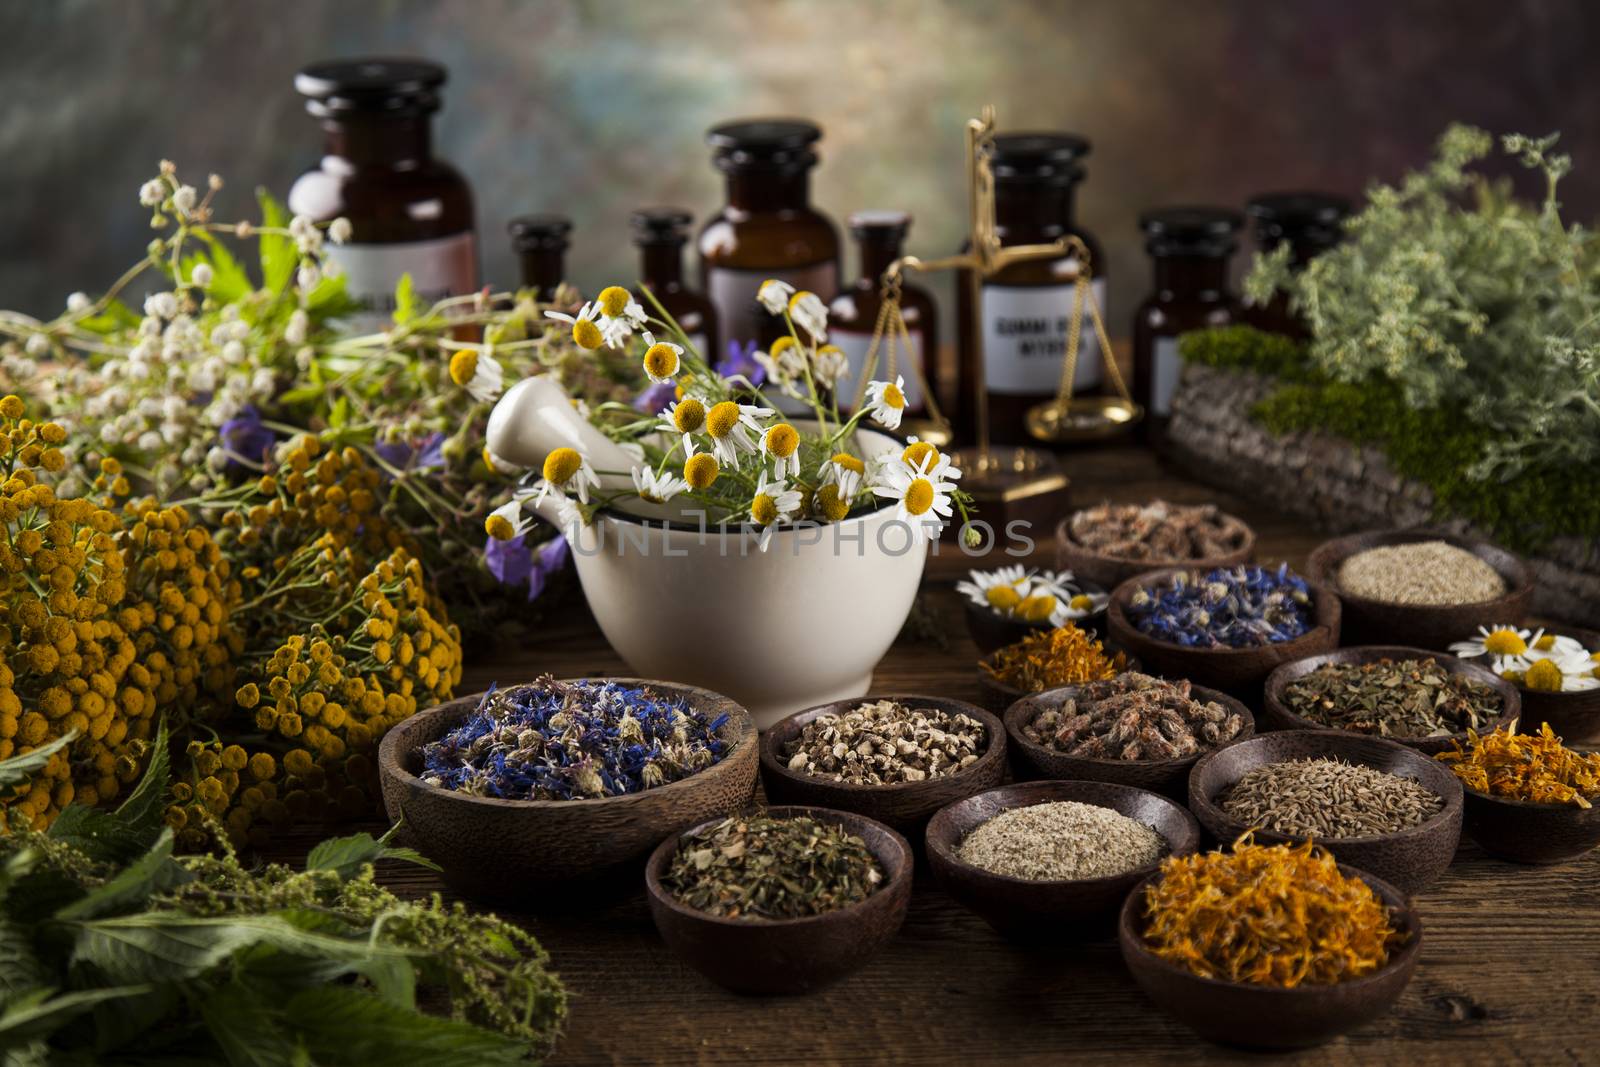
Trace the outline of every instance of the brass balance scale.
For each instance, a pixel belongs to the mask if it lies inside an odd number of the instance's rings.
[[[1029,410],[1025,425],[1031,437],[1049,445],[1101,440],[1126,432],[1144,417],[1143,408],[1133,400],[1112,353],[1100,310],[1091,289],[1092,265],[1089,250],[1077,236],[1065,236],[1051,243],[1002,247],[996,231],[994,186],[990,155],[996,129],[994,108],[986,105],[980,118],[968,121],[966,144],[970,222],[969,251],[959,255],[928,260],[905,255],[887,267],[881,282],[882,302],[855,399],[857,410],[864,401],[866,383],[876,376],[880,348],[885,350],[885,376],[892,381],[903,365],[917,381],[928,406],[929,419],[903,421],[903,430],[942,447],[954,439],[951,424],[939,408],[921,367],[908,354],[913,350],[900,307],[902,279],[906,271],[964,270],[974,308],[981,308],[983,282],[1014,263],[1072,256],[1077,264],[1065,359],[1056,397]],[[1043,522],[1062,510],[1069,481],[1051,452],[1031,447],[995,449],[990,443],[989,408],[981,330],[973,339],[978,394],[971,399],[975,407],[976,441],[970,451],[955,452],[953,459],[963,472],[961,487],[973,496],[984,519],[996,530],[1017,517]],[[1086,308],[1117,396],[1075,397],[1073,386]]]

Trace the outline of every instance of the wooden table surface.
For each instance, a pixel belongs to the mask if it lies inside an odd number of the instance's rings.
[[[1053,1063],[1072,1058],[1087,1062],[1260,1062],[1264,1058],[1210,1045],[1153,1007],[1131,981],[1113,941],[1033,951],[1004,940],[934,887],[919,880],[902,933],[888,948],[842,982],[809,996],[751,1000],[725,993],[679,962],[656,935],[641,894],[599,910],[557,915],[514,915],[542,940],[571,992],[571,1019],[552,1063]],[[1426,930],[1420,968],[1398,1006],[1382,1020],[1325,1046],[1272,1060],[1309,1064],[1374,1062],[1540,1064],[1600,1062],[1600,853],[1561,867],[1524,867],[1496,861],[1465,841],[1450,872],[1417,900]],[[1112,447],[1067,456],[1074,506],[1110,500],[1215,501],[1253,524],[1259,534],[1258,557],[1300,563],[1320,538],[1309,530],[1169,472],[1143,449]],[[967,638],[951,581],[966,561],[948,555],[931,566],[924,601],[949,636],[945,648],[901,639],[875,674],[875,689],[927,692],[976,701],[975,649]],[[622,672],[625,667],[605,643],[575,593],[562,619],[525,650],[469,663],[461,692],[523,681],[545,671],[561,676]],[[384,881],[405,896],[443,888],[431,872],[385,864]],[[299,859],[312,839],[296,837],[275,846],[273,859]]]

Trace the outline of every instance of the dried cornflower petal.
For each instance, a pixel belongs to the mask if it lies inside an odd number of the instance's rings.
[[[1045,708],[1021,728],[1024,737],[1047,748],[1080,758],[1135,760],[1165,760],[1184,759],[1215,748],[1237,736],[1244,724],[1241,714],[1216,701],[1203,703],[1191,697],[1189,681],[1170,682],[1137,672],[1129,672],[1107,680],[1087,683],[1058,705]]]
[[[1307,583],[1284,564],[1273,570],[1255,566],[1177,572],[1154,585],[1137,589],[1126,607],[1137,630],[1155,640],[1194,648],[1251,647],[1289,641],[1304,635],[1311,629],[1312,599]]]
[[[1584,754],[1565,748],[1546,721],[1537,735],[1516,734],[1513,726],[1502,726],[1486,736],[1469,730],[1467,748],[1454,741],[1452,751],[1440,753],[1435,758],[1447,763],[1466,787],[1480,793],[1535,803],[1590,808],[1592,799],[1600,796],[1600,753]]]
[[[876,785],[923,781],[949,776],[975,764],[986,746],[987,731],[983,724],[970,716],[934,708],[912,708],[890,699],[866,703],[840,714],[823,715],[806,723],[797,736],[784,746],[782,754],[790,771],[857,785]]]
[[[1011,645],[1003,647],[982,663],[983,669],[1000,684],[1031,692],[1111,678],[1126,669],[1126,657],[1120,652],[1108,655],[1101,643],[1076,626],[1069,625],[1034,633]]]

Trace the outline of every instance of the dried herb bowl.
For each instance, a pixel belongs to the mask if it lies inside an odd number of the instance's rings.
[[[860,815],[815,807],[779,806],[765,812],[774,817],[807,816],[836,825],[864,840],[884,872],[884,882],[867,899],[837,910],[799,919],[738,919],[713,916],[679,902],[661,882],[684,836],[711,827],[720,819],[702,823],[662,841],[650,857],[644,874],[651,917],[665,942],[694,969],[721,986],[741,994],[788,994],[812,991],[857,969],[895,936],[904,921],[912,887],[913,857],[906,839],[889,827]]]
[[[1517,863],[1546,865],[1565,863],[1579,858],[1600,845],[1600,806],[1585,808],[1570,805],[1544,804],[1492,796],[1465,788],[1465,833],[1491,855]]]
[[[1455,774],[1442,763],[1395,742],[1333,730],[1299,730],[1268,733],[1206,755],[1195,766],[1189,779],[1189,808],[1219,844],[1228,845],[1251,828],[1225,812],[1218,801],[1220,794],[1256,767],[1309,758],[1338,759],[1413,780],[1445,800],[1441,811],[1419,824],[1386,834],[1316,839],[1340,861],[1374,874],[1409,894],[1422,891],[1450,866],[1460,838],[1463,815],[1463,789]],[[1298,844],[1304,837],[1257,829],[1254,840],[1262,844]]]
[[[1107,614],[1110,642],[1137,658],[1147,672],[1169,678],[1185,678],[1197,685],[1226,692],[1252,704],[1260,699],[1261,685],[1275,668],[1284,663],[1337,648],[1341,630],[1341,601],[1327,587],[1306,579],[1312,599],[1311,629],[1297,638],[1274,644],[1237,648],[1193,648],[1150,638],[1136,627],[1127,609],[1135,593],[1142,588],[1167,584],[1176,574],[1192,572],[1195,568],[1187,566],[1144,572],[1123,582],[1112,592]]]
[[[998,614],[994,610],[968,601],[963,605],[968,633],[981,652],[987,654],[1023,639],[1032,633],[1051,628],[1049,621],[1031,622]],[[1081,629],[1095,631],[1103,636],[1105,631],[1105,608],[1103,607],[1071,622]],[[1086,594],[1093,596],[1105,595],[1106,590],[1098,584],[1074,578],[1074,583]]]
[[[1045,781],[1004,786],[961,800],[940,810],[929,823],[925,839],[930,868],[942,889],[1002,934],[1022,940],[1095,938],[1113,933],[1117,913],[1130,888],[1154,872],[1154,865],[1107,877],[1072,880],[1032,880],[989,872],[962,860],[957,851],[969,833],[1006,810],[1037,804],[1070,801],[1106,807],[1153,828],[1165,841],[1167,855],[1188,855],[1198,849],[1201,838],[1199,825],[1186,809],[1166,798],[1131,786],[1089,781]]]
[[[424,747],[463,722],[478,708],[482,694],[464,698],[417,713],[388,732],[379,747],[378,766],[388,818],[402,823],[407,840],[441,867],[444,880],[462,895],[512,903],[521,909],[535,909],[545,903],[571,904],[596,889],[632,884],[641,862],[662,839],[689,826],[742,809],[753,795],[758,766],[756,731],[747,710],[720,694],[680,684],[619,678],[570,680],[648,686],[669,697],[683,697],[708,714],[729,716],[719,735],[732,743],[721,761],[686,778],[628,795],[582,800],[511,800],[471,795],[430,785],[420,778]]]
[[[1481,732],[1488,732],[1517,718],[1522,708],[1522,698],[1517,686],[1482,667],[1446,654],[1410,647],[1389,645],[1347,648],[1286,663],[1274,670],[1266,681],[1261,708],[1261,726],[1264,731],[1283,730],[1323,731],[1336,728],[1299,715],[1290,710],[1284,700],[1285,689],[1296,680],[1328,664],[1363,664],[1387,660],[1432,659],[1451,674],[1465,677],[1492,687],[1504,701],[1502,713],[1490,721]],[[1417,738],[1395,737],[1386,738],[1430,755],[1450,749],[1455,741],[1465,742],[1468,734],[1464,730],[1446,736]],[[1341,730],[1354,736],[1367,736]]]
[[[1014,772],[1019,779],[1065,779],[1107,782],[1149,790],[1186,802],[1189,773],[1204,753],[1173,760],[1129,760],[1075,756],[1060,752],[1028,739],[1022,732],[1042,711],[1059,706],[1077,693],[1080,687],[1074,686],[1050,690],[1024,697],[1011,705],[1003,715]],[[1217,702],[1242,716],[1243,724],[1239,733],[1216,750],[1239,743],[1255,735],[1254,719],[1249,709],[1239,700],[1217,690],[1191,685],[1191,696],[1198,702]]]
[[[1216,556],[1191,560],[1169,559],[1136,559],[1110,555],[1085,547],[1073,538],[1070,531],[1072,516],[1061,519],[1056,530],[1056,560],[1059,568],[1072,570],[1076,575],[1112,588],[1135,576],[1153,569],[1170,566],[1206,570],[1216,567],[1230,567],[1250,562],[1254,557],[1256,535],[1248,525],[1234,516],[1219,512],[1218,518],[1239,538],[1238,548]]]
[[[1006,770],[1007,733],[998,717],[980,708],[960,700],[914,695],[874,694],[855,699],[834,702],[793,714],[760,733],[761,778],[768,801],[778,804],[811,805],[860,814],[885,824],[916,841],[931,815],[951,802],[999,785]],[[915,708],[930,708],[953,714],[964,714],[983,723],[987,741],[975,764],[947,776],[912,782],[877,785],[845,784],[788,768],[783,752],[809,722],[827,715],[844,713],[863,704],[887,699]]]
[[[1391,910],[1391,923],[1406,939],[1380,970],[1361,978],[1332,985],[1308,985],[1286,988],[1205,978],[1158,957],[1145,946],[1145,890],[1162,876],[1157,872],[1130,892],[1120,914],[1119,944],[1124,960],[1137,984],[1153,1002],[1204,1037],[1218,1043],[1262,1049],[1310,1048],[1368,1023],[1389,1011],[1402,995],[1418,964],[1423,933],[1420,916],[1398,888],[1366,872],[1341,865],[1341,873],[1363,879]]]
[[[1306,577],[1338,592],[1344,611],[1345,641],[1349,644],[1401,644],[1439,650],[1474,633],[1479,625],[1521,624],[1531,608],[1534,586],[1532,573],[1516,556],[1485,541],[1429,530],[1421,529],[1359,533],[1333,539],[1320,544],[1307,559]],[[1498,597],[1470,604],[1433,606],[1392,604],[1348,594],[1338,587],[1338,572],[1346,559],[1372,548],[1439,540],[1477,556],[1491,566],[1505,582],[1506,592]]]

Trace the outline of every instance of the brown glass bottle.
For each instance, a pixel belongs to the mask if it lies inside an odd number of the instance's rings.
[[[514,217],[507,226],[513,249],[518,254],[522,287],[533,291],[535,300],[544,303],[553,302],[556,291],[565,279],[565,255],[570,243],[571,221],[563,216],[552,214],[533,214]]]
[[[825,303],[832,300],[839,288],[839,240],[834,224],[809,204],[809,172],[818,160],[813,146],[822,134],[815,124],[796,120],[750,120],[716,126],[707,133],[715,167],[726,175],[727,204],[704,224],[698,236],[702,288],[716,310],[722,338],[727,342],[768,344],[787,331],[781,317],[769,316],[755,298],[762,281],[771,277],[816,294]]]
[[[1343,236],[1343,224],[1350,211],[1350,201],[1335,195],[1312,192],[1261,194],[1249,200],[1245,213],[1252,219],[1257,248],[1263,253],[1272,252],[1286,242],[1290,248],[1290,267],[1297,272],[1315,256],[1339,243]],[[1309,332],[1299,315],[1289,309],[1287,295],[1278,290],[1266,304],[1245,307],[1243,320],[1256,328],[1302,340],[1309,338]]]
[[[396,285],[408,273],[422,302],[472,293],[479,285],[471,190],[459,172],[431,154],[431,115],[441,107],[438,90],[448,77],[443,66],[421,60],[373,58],[323,62],[306,67],[295,76],[295,89],[307,98],[307,110],[320,120],[324,133],[324,154],[319,164],[298,177],[287,198],[291,212],[322,221],[344,216],[352,225],[351,242],[327,250],[346,279],[346,289],[363,309],[351,319],[358,328],[379,328],[390,323]]]
[[[1140,306],[1135,317],[1133,347],[1134,399],[1144,406],[1146,436],[1159,440],[1170,417],[1172,401],[1181,370],[1176,341],[1181,334],[1203,328],[1235,323],[1242,309],[1237,298],[1229,289],[1229,260],[1237,248],[1237,234],[1243,222],[1239,214],[1222,208],[1180,207],[1145,212],[1139,219],[1154,266],[1154,289]]]
[[[674,208],[651,208],[635,211],[631,217],[635,243],[641,254],[641,283],[677,323],[701,357],[713,366],[727,355],[720,349],[717,313],[709,299],[684,285],[682,270],[683,254],[693,220],[689,212]],[[653,317],[658,314],[642,292],[637,297]]]
[[[1028,442],[1025,419],[1029,408],[1057,394],[1065,356],[1078,266],[1075,256],[1014,263],[982,284],[982,314],[976,314],[966,279],[958,283],[959,358],[957,436],[970,441],[976,432],[973,398],[980,387],[988,389],[991,439],[1002,444]],[[1085,173],[1080,161],[1091,151],[1088,140],[1065,133],[1015,133],[996,136],[990,158],[995,184],[997,233],[1003,245],[1049,243],[1065,235],[1077,235],[1090,251],[1094,293],[1103,313],[1106,306],[1107,271],[1104,254],[1093,235],[1075,224],[1074,194]],[[1101,386],[1103,369],[1100,351],[1086,312],[1074,384],[1076,394],[1093,393]],[[975,346],[982,330],[986,382],[978,382]]]
[[[859,379],[883,303],[881,292],[882,276],[892,262],[901,257],[911,217],[902,211],[861,211],[851,216],[847,223],[860,251],[860,275],[856,281],[837,296],[830,305],[829,340],[846,354],[850,370],[836,387],[841,409],[848,410],[856,394]],[[909,357],[915,360],[928,387],[937,389],[935,373],[939,350],[937,310],[930,292],[917,285],[902,282],[900,307],[912,348]],[[923,415],[927,408],[920,381],[902,363],[896,370],[906,381],[907,414]],[[885,376],[889,339],[887,334],[880,346],[877,377]],[[909,356],[901,346],[896,359],[905,360]]]

